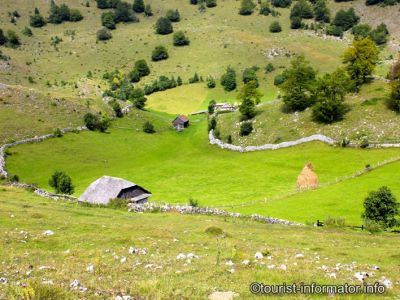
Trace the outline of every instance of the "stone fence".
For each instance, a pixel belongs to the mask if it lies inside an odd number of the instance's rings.
[[[20,183],[14,182],[10,183],[7,184],[10,186],[24,189],[28,189],[33,190],[34,193],[42,197],[44,197],[55,200],[61,200],[75,201],[79,200],[75,197],[68,195],[62,195],[48,192],[44,190],[40,189],[33,185]]]
[[[32,138],[29,138],[2,145],[0,148],[0,176],[1,176],[7,179],[8,175],[6,168],[5,156],[6,154],[6,149],[15,146],[23,144],[34,143],[43,141],[51,138],[55,138],[57,136],[54,134],[48,134],[46,135],[40,136],[36,136]],[[84,126],[80,127],[74,128],[66,128],[59,130],[64,134],[70,132],[79,132],[88,129]]]
[[[174,205],[164,204],[148,203],[140,204],[132,203],[128,205],[130,212],[142,213],[143,212],[177,212],[181,214],[190,214],[209,215],[222,216],[236,218],[246,218],[260,222],[265,223],[272,224],[291,225],[298,226],[302,226],[303,224],[280,219],[271,217],[254,214],[250,215],[250,216],[228,211],[210,207],[194,207],[187,205]]]
[[[209,144],[216,145],[221,148],[239,152],[249,152],[265,150],[275,150],[294,146],[305,143],[314,141],[318,141],[326,143],[330,145],[335,145],[339,142],[331,138],[324,135],[318,134],[313,135],[296,140],[292,141],[282,142],[278,144],[266,144],[258,146],[239,146],[226,143],[214,137],[213,130],[210,130],[209,135]],[[394,144],[386,143],[381,144],[370,144],[365,148],[400,148],[400,143],[392,143]],[[351,143],[346,147],[352,147],[356,148],[361,146],[355,143]]]

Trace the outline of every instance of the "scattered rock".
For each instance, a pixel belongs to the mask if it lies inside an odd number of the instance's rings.
[[[242,263],[244,265],[249,265],[250,263],[250,261],[246,259],[247,260],[243,260]]]
[[[284,271],[288,270],[287,269],[286,265],[283,264],[278,268]]]
[[[254,259],[262,259],[263,258],[263,254],[260,252],[256,252],[254,257],[256,258]]]
[[[176,258],[178,260],[182,260],[186,259],[186,255],[182,253],[179,253]]]
[[[0,284],[7,284],[8,283],[8,279],[4,277],[0,277]]]
[[[86,269],[86,271],[90,273],[94,273],[94,267],[91,263]]]
[[[230,260],[228,260],[225,264],[228,266],[232,266],[235,264]]]
[[[81,286],[80,281],[76,279],[75,279],[71,282],[70,287],[70,288],[75,289],[76,289]]]
[[[231,300],[234,298],[239,296],[239,294],[231,291],[226,291],[228,292],[215,292],[210,295],[209,295],[208,299],[211,300]]]
[[[120,260],[121,263],[125,263],[127,260],[127,258],[126,257],[122,257]]]
[[[391,281],[391,280],[388,279],[384,277],[380,277],[382,278],[378,281],[382,284],[388,289],[392,289],[393,285]]]
[[[298,259],[304,258],[304,254],[303,253],[299,253],[295,255],[295,258]]]
[[[54,235],[54,232],[51,230],[45,230],[42,234],[46,236],[50,236]]]

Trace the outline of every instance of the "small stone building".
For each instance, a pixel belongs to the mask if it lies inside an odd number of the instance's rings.
[[[139,186],[132,182],[119,178],[108,176],[103,176],[92,183],[79,198],[79,201],[92,203],[93,204],[101,204],[105,205],[109,203],[111,199],[127,199],[131,203],[146,203],[148,199],[152,194],[147,190]]]
[[[183,130],[189,126],[189,120],[187,116],[183,115],[180,115],[176,117],[172,122],[173,127],[178,131],[179,131]]]

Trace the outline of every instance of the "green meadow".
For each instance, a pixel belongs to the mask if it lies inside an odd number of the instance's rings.
[[[125,211],[105,208],[82,207],[76,203],[44,199],[26,191],[1,187],[0,192],[0,259],[5,267],[0,270],[0,276],[8,279],[9,284],[0,284],[0,299],[20,299],[29,290],[34,292],[37,299],[113,299],[118,295],[129,295],[138,299],[204,299],[214,292],[233,291],[239,295],[238,299],[265,299],[259,295],[252,295],[249,290],[250,283],[255,281],[270,284],[294,283],[341,284],[362,284],[354,276],[356,272],[370,272],[369,284],[388,279],[394,286],[384,294],[388,298],[394,298],[400,293],[398,283],[399,237],[392,234],[371,235],[361,232],[330,228],[295,227],[263,224],[244,220],[219,217],[154,213],[136,214]],[[327,298],[321,295],[297,295],[285,295],[285,299]],[[223,230],[225,236],[218,237],[205,231],[212,226]],[[179,253],[187,254],[192,253],[198,257],[189,261],[176,259]],[[147,249],[146,255],[129,254],[129,247]],[[350,298],[361,299],[377,299],[378,295],[358,295]],[[77,289],[68,288],[74,280],[78,280],[80,285]],[[334,299],[350,299],[349,295],[336,295]],[[264,257],[260,259],[254,259],[256,252],[262,252]],[[49,229],[55,234],[47,236],[42,233]],[[371,270],[372,265],[378,266],[380,270]],[[16,283],[26,284],[28,288],[23,288]],[[249,260],[249,264],[243,264],[244,260]],[[304,257],[296,258],[300,253]]]
[[[206,121],[204,116],[192,118],[189,129],[180,133],[175,131],[170,127],[168,115],[151,112],[134,111],[128,116],[113,123],[108,133],[84,132],[77,134],[72,133],[64,136],[35,144],[23,145],[11,148],[7,157],[7,164],[10,174],[17,174],[22,182],[33,183],[50,190],[48,181],[54,170],[63,170],[72,177],[75,187],[75,196],[79,196],[92,181],[104,175],[126,178],[153,191],[152,201],[175,203],[187,203],[191,197],[199,201],[202,206],[227,207],[255,201],[265,201],[271,198],[280,197],[296,192],[296,180],[303,166],[309,161],[313,163],[322,185],[331,183],[343,177],[364,169],[366,165],[373,165],[381,161],[399,156],[399,149],[362,150],[334,147],[321,143],[310,143],[275,151],[263,151],[251,153],[238,153],[221,149],[208,143]],[[360,186],[356,183],[350,186],[349,198],[342,201],[319,198],[319,206],[299,215],[298,209],[304,209],[304,199],[310,199],[306,193],[297,195],[296,201],[289,199],[289,206],[282,199],[274,203],[271,208],[268,201],[254,206],[234,209],[248,213],[259,213],[303,222],[317,218],[323,219],[331,215],[344,217],[352,222],[361,223],[360,212],[363,198],[372,187],[368,185],[363,185],[361,180]],[[155,124],[157,133],[153,134],[142,133],[142,124],[150,119]],[[342,198],[349,187],[343,185]],[[387,177],[394,175],[389,171],[383,174]],[[355,200],[351,190],[357,191]]]

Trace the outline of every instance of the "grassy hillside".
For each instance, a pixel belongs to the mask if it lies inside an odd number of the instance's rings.
[[[392,298],[399,294],[398,253],[399,237],[391,235],[370,235],[363,232],[348,232],[335,229],[303,228],[269,225],[246,221],[206,216],[190,216],[171,214],[135,214],[117,210],[81,207],[75,203],[55,202],[40,198],[28,192],[9,188],[0,188],[0,242],[2,250],[0,256],[3,267],[0,271],[0,277],[7,278],[8,284],[0,284],[0,299],[17,299],[25,290],[35,291],[37,297],[46,295],[55,299],[110,299],[119,294],[148,299],[204,299],[215,291],[232,291],[239,294],[238,299],[259,299],[249,293],[249,284],[255,280],[267,284],[293,283],[344,284],[360,284],[353,274],[362,271],[374,272],[366,281],[372,284],[383,277],[393,282],[393,288],[385,295]],[[218,239],[204,231],[211,226],[221,228],[228,236]],[[193,253],[199,257],[188,262],[175,259],[179,253]],[[147,248],[146,255],[128,254],[131,246],[138,248]],[[74,279],[79,281],[83,290],[69,288]],[[265,257],[255,261],[254,256],[257,251],[263,252]],[[306,296],[297,295],[284,297],[288,299],[306,299]],[[367,296],[361,295],[356,299],[376,299],[377,295]],[[42,235],[45,230],[52,230],[55,235],[48,236]],[[251,260],[250,266],[241,264],[244,259]],[[28,285],[28,289],[18,286],[17,282]],[[93,273],[86,271],[89,265],[93,265]],[[372,271],[371,265],[377,265],[381,269]],[[336,299],[348,299],[348,296],[337,296]],[[300,252],[305,258],[294,258]],[[231,259],[234,266],[225,265]]]
[[[68,134],[61,138],[49,140],[38,144],[24,145],[12,148],[7,159],[9,174],[17,174],[23,182],[35,183],[42,187],[49,189],[48,180],[55,170],[63,170],[70,174],[76,187],[75,195],[79,196],[91,182],[104,175],[122,177],[144,186],[154,193],[152,201],[162,201],[176,203],[186,203],[191,196],[199,201],[200,205],[225,206],[287,194],[296,190],[296,178],[307,161],[312,161],[322,184],[327,183],[362,170],[368,164],[373,164],[386,159],[399,156],[399,149],[365,150],[330,147],[321,143],[312,143],[275,151],[265,151],[243,154],[219,149],[218,147],[209,145],[206,132],[206,120],[204,116],[191,119],[191,127],[186,131],[177,134],[170,126],[168,118],[164,115],[134,111],[129,117],[116,121],[108,134],[85,132],[78,134]],[[252,208],[251,213],[262,211],[267,214],[280,215],[303,222],[308,219],[308,215],[264,210],[264,203]],[[360,221],[360,201],[371,188],[362,186],[364,193],[359,195],[359,199],[344,217],[356,222]],[[153,135],[143,133],[141,129],[145,120],[151,120],[155,125],[157,132]],[[318,214],[321,219],[333,214],[335,207],[323,206]],[[346,207],[346,203],[336,205]],[[300,200],[296,205],[302,205]]]
[[[239,136],[240,122],[240,113],[224,114],[218,116],[218,128],[221,134],[221,139],[226,140],[228,135],[232,135],[233,143],[240,145],[260,145],[268,143],[277,143],[297,139],[314,134],[323,134],[340,141],[345,138],[350,140],[359,142],[366,136],[370,142],[380,143],[385,142],[399,142],[400,138],[398,134],[400,130],[400,115],[388,109],[385,103],[388,93],[388,84],[381,81],[375,81],[363,87],[360,93],[356,94],[352,94],[348,96],[346,102],[349,106],[350,112],[346,114],[343,121],[327,125],[321,124],[312,120],[312,109],[308,109],[302,112],[294,113],[286,113],[282,112],[282,101],[270,103],[265,103],[258,108],[259,113],[253,121],[254,132],[247,136],[243,137]]]

